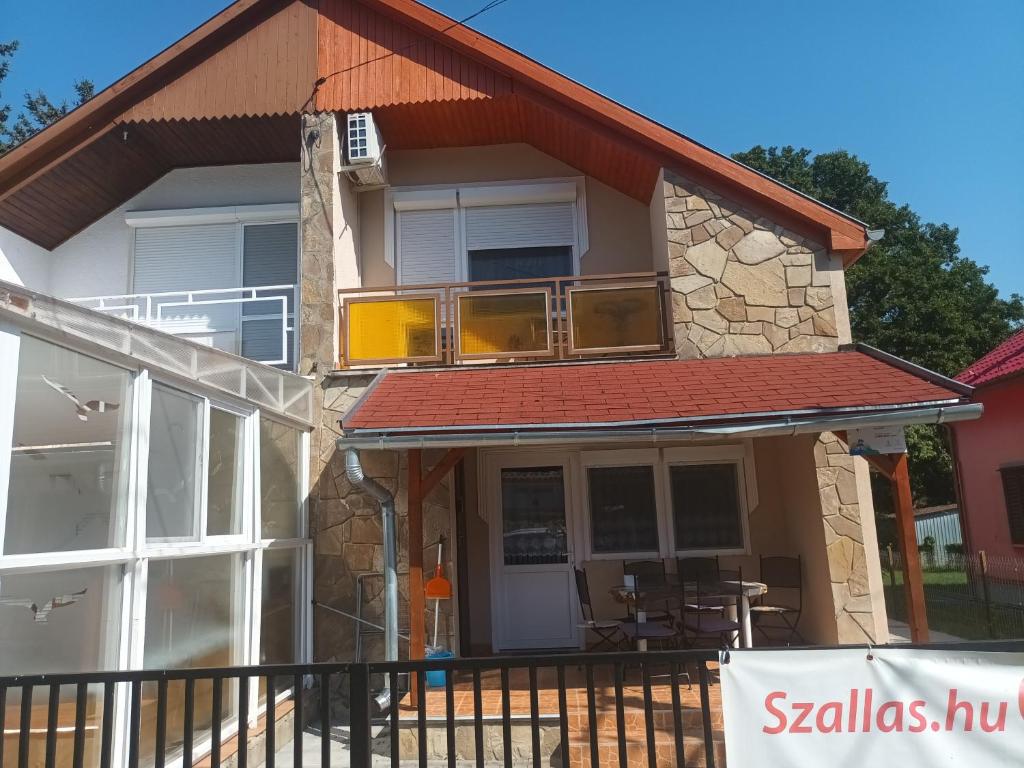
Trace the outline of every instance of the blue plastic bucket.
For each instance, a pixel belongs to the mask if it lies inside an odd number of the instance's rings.
[[[443,670],[432,670],[425,673],[427,687],[445,687],[447,671]],[[451,659],[455,658],[455,654],[450,651],[442,649],[433,649],[426,652],[425,657],[428,660],[441,659]]]

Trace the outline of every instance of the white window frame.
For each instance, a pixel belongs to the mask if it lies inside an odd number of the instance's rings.
[[[580,462],[579,497],[581,501],[581,541],[585,559],[589,561],[612,560],[666,559],[699,555],[750,555],[749,515],[759,504],[752,440],[747,439],[740,443],[717,445],[602,451],[581,451]],[[671,496],[670,469],[673,465],[734,464],[737,468],[737,497],[740,510],[743,545],[738,548],[677,549],[675,545],[675,527]],[[594,552],[592,541],[592,522],[588,469],[602,466],[651,466],[654,473],[656,513],[658,522],[659,546],[657,550],[630,552]]]
[[[492,182],[476,182],[450,185],[424,185],[391,187],[386,191],[384,225],[385,263],[395,269],[395,285],[403,285],[402,260],[399,245],[400,226],[398,214],[403,210],[454,210],[454,236],[459,282],[468,282],[468,255],[465,212],[467,208],[489,205],[541,204],[548,202],[570,202],[558,188],[574,183],[576,191],[573,206],[574,243],[569,244],[573,249],[573,276],[581,274],[581,260],[589,249],[586,190],[586,177],[568,177]]]
[[[749,497],[751,486],[756,491],[756,479],[753,463],[752,440],[746,444],[740,444],[699,447],[664,448],[663,472],[665,492],[665,511],[668,537],[666,543],[671,554],[680,557],[706,555],[751,555],[749,527],[749,515],[756,502],[752,505]],[[673,511],[670,475],[671,468],[676,466],[719,465],[735,465],[737,486],[736,493],[741,525],[742,543],[741,547],[730,547],[687,549],[677,549],[675,534],[675,516]],[[747,467],[748,461],[750,465],[749,473]]]
[[[200,541],[145,542],[145,529],[151,392],[154,382],[147,368],[129,366],[100,351],[69,343],[50,334],[33,332],[34,337],[115,366],[132,374],[131,426],[125,438],[128,455],[125,500],[117,506],[125,518],[124,546],[99,549],[12,555],[2,555],[9,487],[11,450],[0,451],[0,576],[111,566],[118,567],[117,578],[107,580],[104,612],[120,615],[117,632],[102,638],[115,670],[142,669],[144,658],[146,594],[150,561],[234,554],[242,559],[232,589],[239,613],[239,633],[234,639],[240,665],[259,665],[262,585],[262,551],[273,548],[291,548],[297,552],[295,664],[312,660],[311,601],[312,593],[312,542],[308,537],[309,431],[257,408],[210,396],[205,390],[191,392],[178,381],[161,379],[158,384],[202,399],[204,420],[202,438]],[[299,472],[297,493],[298,537],[289,539],[261,539],[259,515],[259,420],[263,416],[296,430],[299,435]],[[206,524],[209,409],[217,408],[243,417],[243,533],[236,535],[206,536]],[[12,445],[21,329],[9,323],[0,323],[0,445]],[[130,686],[118,684],[115,700],[114,765],[124,761],[128,742]],[[250,722],[254,725],[266,706],[260,706],[258,686],[250,686]],[[237,731],[236,719],[222,724],[223,739]],[[195,755],[201,755],[210,748],[209,738],[195,743]],[[168,768],[181,768],[181,757],[168,763]],[[281,691],[278,701],[289,695],[288,691]],[[114,622],[104,621],[108,633]]]
[[[666,533],[664,517],[662,511],[665,505],[664,475],[660,467],[660,453],[658,449],[633,449],[614,451],[584,451],[581,456],[582,482],[581,496],[584,512],[584,523],[582,532],[584,547],[588,560],[630,560],[662,557]],[[593,520],[591,510],[589,469],[601,467],[634,467],[646,466],[651,468],[654,485],[655,503],[655,516],[659,547],[654,550],[635,551],[595,552],[593,548]]]

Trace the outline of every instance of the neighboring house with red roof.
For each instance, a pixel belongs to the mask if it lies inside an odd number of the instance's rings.
[[[985,413],[980,420],[952,425],[962,521],[967,544],[972,552],[984,551],[990,555],[1024,557],[1024,330],[1021,330],[968,367],[956,379],[975,388],[974,399],[984,405]]]
[[[421,654],[427,622],[422,572],[442,535],[456,599],[442,603],[441,639],[463,655],[585,645],[573,567],[586,569],[598,615],[620,615],[609,593],[627,562],[705,557],[757,581],[762,554],[801,558],[803,594],[799,632],[812,643],[885,642],[888,636],[867,461],[849,454],[845,432],[978,417],[969,387],[852,342],[843,271],[866,252],[873,236],[863,224],[676,133],[411,0],[241,0],[0,160],[0,319],[0,437],[13,451],[2,451],[0,585],[69,595],[90,584],[83,611],[54,611],[63,632],[31,634],[0,616],[0,672],[59,669],[73,654],[75,669],[352,658],[356,632],[351,619],[311,605],[311,599],[381,624],[400,600],[413,639],[400,653]],[[905,457],[872,457],[910,502]],[[202,653],[181,643],[193,624],[212,638]],[[393,501],[397,516],[398,584],[389,583],[396,520],[384,513]],[[365,656],[398,653],[368,637]],[[913,516],[907,502],[901,517],[913,545]]]

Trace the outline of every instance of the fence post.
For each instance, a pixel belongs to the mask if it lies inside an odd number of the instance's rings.
[[[350,748],[351,760],[350,764],[352,768],[370,768],[371,762],[371,703],[369,665],[365,663],[356,663],[349,665],[350,706]],[[393,690],[392,695],[398,695]]]
[[[986,552],[982,549],[978,554],[979,558],[985,606],[987,628],[990,639],[995,639],[989,582],[988,575],[988,564]]]

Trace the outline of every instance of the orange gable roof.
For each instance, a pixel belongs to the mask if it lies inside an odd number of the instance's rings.
[[[64,222],[49,221],[56,213],[40,205],[58,190],[96,183],[85,163],[75,157],[95,148],[91,166],[105,166],[119,149],[124,126],[132,126],[127,153],[138,156],[118,175],[104,177],[111,198],[123,200],[171,168],[190,163],[238,162],[237,151],[194,158],[164,146],[167,122],[204,132],[203,141],[215,133],[207,121],[228,119],[242,133],[253,129],[237,124],[246,118],[279,119],[310,109],[343,111],[370,108],[377,114],[389,146],[395,149],[490,144],[523,140],[639,200],[649,202],[660,167],[671,168],[826,245],[851,264],[867,247],[865,226],[619,104],[493,40],[413,0],[240,0],[54,125],[0,158],[0,223],[51,248],[112,207],[72,199],[59,213]],[[287,154],[287,146],[274,147],[274,159]]]

